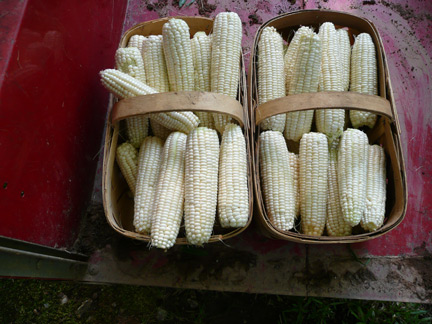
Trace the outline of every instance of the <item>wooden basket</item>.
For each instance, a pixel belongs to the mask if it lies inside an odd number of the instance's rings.
[[[261,26],[257,32],[252,49],[248,81],[249,91],[249,106],[252,125],[251,129],[252,137],[254,183],[256,200],[258,211],[256,218],[264,234],[270,237],[304,243],[322,244],[327,243],[351,243],[369,240],[385,234],[400,224],[405,216],[407,205],[407,190],[405,170],[400,138],[400,127],[395,106],[386,58],[382,41],[377,30],[373,24],[366,19],[342,12],[318,10],[303,10],[280,15],[270,20]],[[261,121],[268,117],[286,112],[324,108],[341,108],[370,111],[375,113],[379,116],[375,127],[367,132],[371,144],[382,144],[386,153],[387,163],[387,176],[388,180],[387,191],[386,212],[384,225],[376,231],[366,233],[353,231],[353,235],[340,237],[321,236],[317,237],[301,234],[297,230],[283,231],[275,227],[267,215],[262,195],[260,179],[259,163],[259,143],[258,136],[260,132],[259,125]],[[377,53],[379,84],[379,96],[374,96],[348,92],[323,92],[292,95],[274,100],[258,106],[257,75],[257,55],[258,43],[263,27],[272,26],[278,30],[286,40],[291,38],[295,30],[302,26],[312,26],[316,31],[323,22],[332,22],[337,27],[347,27],[352,41],[354,35],[365,32],[370,34],[376,46]],[[289,145],[290,150],[299,149]]]
[[[230,115],[242,126],[246,138],[248,162],[249,214],[248,222],[245,227],[232,229],[223,229],[216,220],[214,230],[209,243],[227,239],[237,235],[246,229],[251,222],[253,211],[253,201],[252,170],[249,120],[246,96],[246,82],[243,55],[239,63],[240,75],[238,97],[238,101],[228,96],[210,92],[192,91],[159,93],[120,100],[110,110],[105,137],[105,145],[103,165],[103,181],[102,185],[105,214],[108,222],[113,229],[123,235],[130,238],[149,242],[151,236],[134,232],[133,222],[134,202],[127,185],[115,160],[116,147],[123,142],[121,120],[132,116],[158,112],[179,111],[202,111],[226,113]],[[137,34],[146,36],[162,34],[162,25],[171,18],[163,18],[141,23],[131,28],[122,36],[119,47],[126,47],[130,37]],[[197,17],[175,17],[182,19],[189,25],[191,36],[200,31],[204,31],[208,34],[212,31],[213,19]],[[175,244],[188,244],[182,227]]]

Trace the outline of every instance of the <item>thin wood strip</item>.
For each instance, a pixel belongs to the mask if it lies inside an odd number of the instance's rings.
[[[111,120],[113,124],[123,119],[134,116],[150,113],[156,113],[176,111],[202,111],[222,113],[229,115],[238,121],[241,127],[245,126],[243,108],[240,102],[228,96],[219,93],[196,91],[183,91],[179,92],[169,92],[152,94],[124,99],[116,103],[112,111]]]
[[[314,93],[304,93],[291,95],[266,102],[255,109],[255,121],[257,126],[265,119],[272,116],[284,113],[307,110],[316,109],[342,108],[343,109],[368,111],[376,114],[383,115],[393,121],[393,115],[390,102],[388,100],[378,96],[364,94],[352,92],[318,92]]]

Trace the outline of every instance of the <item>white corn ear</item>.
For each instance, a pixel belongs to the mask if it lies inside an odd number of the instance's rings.
[[[151,245],[162,249],[168,249],[174,245],[178,235],[183,215],[184,197],[184,174],[186,142],[187,136],[180,132],[173,132],[167,139],[164,145],[162,153],[160,169],[158,178],[153,211],[151,231]]]
[[[194,67],[195,83],[195,90],[202,91],[211,91],[210,73],[211,59],[211,38],[204,32],[197,32],[194,36],[191,41],[192,54]],[[194,113],[199,117],[200,121],[200,125],[199,126],[203,127],[214,128],[214,122],[211,113],[207,112],[198,112],[198,111]]]
[[[117,70],[108,69],[101,72],[101,81],[103,85],[117,97],[121,99],[142,95],[152,94],[157,92],[156,90],[141,82]],[[199,125],[199,120],[196,115],[189,111],[185,111],[181,112],[172,112],[151,114],[150,117],[168,129],[181,131],[185,133],[188,133]]]
[[[328,154],[328,144],[327,137],[321,133],[310,132],[303,135],[300,142],[299,155],[299,174],[301,221],[301,228],[303,233],[307,235],[318,236],[322,235],[325,227],[326,221],[327,191],[327,173],[329,161]]]
[[[292,78],[296,64],[298,52],[298,48],[300,43],[300,40],[303,35],[314,35],[313,31],[310,27],[302,26],[295,33],[286,51],[284,58],[284,66],[286,86],[286,94],[289,94],[289,90]]]
[[[333,23],[326,22],[321,25],[318,36],[319,35],[321,43],[321,66],[320,83],[319,85],[320,91],[342,91],[344,90],[342,82],[339,54],[338,36]],[[316,125],[319,132],[326,134],[329,138],[329,144],[342,135],[345,121],[345,111],[342,109],[322,109],[316,111]]]
[[[163,44],[170,86],[171,91],[194,91],[194,72],[190,39],[190,34],[189,27],[186,22],[181,19],[172,18],[164,24],[162,29],[163,39]]]
[[[142,79],[146,77],[138,72],[141,70],[144,71],[141,56],[136,48],[132,47],[130,48],[122,48],[117,50],[116,57],[117,66],[121,68],[123,71],[110,69],[101,72],[102,80],[103,85],[117,97],[121,99],[127,98],[132,96],[149,94],[157,92],[155,90],[149,87],[144,83],[133,76],[138,76]],[[128,139],[133,146],[138,149],[144,139],[148,134],[148,117],[144,116],[134,116],[126,119],[126,131]]]
[[[338,156],[338,174],[339,194],[344,220],[353,227],[359,224],[365,210],[366,196],[367,171],[368,165],[368,139],[365,133],[356,129],[349,128],[343,133],[339,147]]]
[[[234,98],[237,96],[238,86],[240,75],[241,43],[242,39],[242,25],[239,15],[233,12],[222,12],[217,15],[214,21],[212,39],[211,79],[211,91],[224,94]],[[224,128],[231,120],[230,116],[213,112],[213,118],[216,128],[220,134],[223,134]]]
[[[246,141],[240,126],[233,124],[229,124],[225,127],[220,148],[219,169],[218,214],[220,223],[222,227],[242,227],[246,226],[249,216],[248,176],[247,162]]]
[[[113,69],[107,69],[100,72],[101,82],[105,88],[111,92],[115,96],[119,99],[123,99],[136,96],[157,93],[157,91],[144,83],[132,77],[127,74],[117,70]]]
[[[138,152],[130,143],[126,142],[117,147],[116,152],[116,160],[121,172],[127,183],[133,195],[135,194],[136,181],[137,175],[137,168]]]
[[[121,48],[117,49],[115,56],[116,65],[118,70],[127,74],[144,83],[146,82],[146,75],[143,60],[140,51],[135,47],[128,47],[126,48]]]
[[[146,38],[145,36],[141,35],[134,35],[129,39],[127,47],[137,47],[141,54],[142,51],[143,45],[143,43]]]
[[[320,38],[314,33],[308,33],[300,37],[297,53],[297,58],[293,73],[291,77],[291,82],[288,95],[303,93],[317,92],[318,88],[320,71],[321,49]],[[286,122],[284,135],[286,139],[298,142],[302,138],[303,134],[310,132],[313,120],[314,112],[313,110],[308,110],[306,111],[291,112],[286,114]]]
[[[343,89],[343,91],[348,91],[350,82],[350,76],[351,48],[349,35],[347,30],[341,28],[337,29],[337,33],[339,45],[339,54],[341,74]]]
[[[261,184],[265,206],[268,217],[275,227],[283,231],[288,231],[294,227],[296,202],[294,189],[293,176],[289,162],[289,156],[287,147],[282,133],[275,131],[265,131],[260,134],[259,139],[259,159]]]
[[[146,73],[147,80],[147,84],[155,89],[159,92],[169,92],[169,85],[167,69],[163,47],[163,35],[151,35],[146,38],[143,43],[142,49],[142,53],[143,61]]]
[[[378,95],[378,85],[377,66],[375,45],[370,35],[366,33],[359,34],[355,40],[352,51],[351,64],[351,80],[350,91],[374,95]],[[369,112],[350,110],[350,116],[351,122],[354,128],[358,128],[362,126],[368,126],[369,128],[373,128],[377,119],[377,115]]]
[[[283,40],[281,36],[274,27],[265,27],[261,34],[258,46],[258,104],[260,105],[268,101],[283,97],[285,96],[285,82],[284,65],[283,44]],[[262,130],[271,130],[283,132],[285,125],[285,114],[280,114],[264,119],[260,125]]]
[[[133,224],[137,233],[149,233],[151,229],[151,223],[153,211],[153,206],[157,184],[158,177],[161,158],[161,154],[163,147],[163,141],[157,137],[150,136],[145,138],[140,148],[138,160],[138,166],[136,186],[134,201],[134,215]]]
[[[293,178],[293,187],[295,198],[295,217],[297,218],[300,212],[300,204],[299,183],[299,160],[298,155],[292,152],[289,152],[289,164]]]
[[[366,207],[360,224],[366,231],[374,231],[381,227],[383,223],[385,215],[386,195],[386,176],[385,153],[383,148],[378,145],[369,146],[367,179],[366,194]]]
[[[185,168],[185,228],[187,241],[191,244],[200,246],[209,241],[213,228],[216,216],[218,181],[219,141],[219,139],[216,131],[205,127],[198,127],[188,135],[186,147]]]
[[[330,145],[329,154],[328,181],[328,192],[327,213],[326,228],[328,236],[346,236],[351,234],[352,228],[344,219],[340,202],[339,194],[338,177],[338,171],[337,173],[338,165],[337,151],[338,149],[339,139]]]

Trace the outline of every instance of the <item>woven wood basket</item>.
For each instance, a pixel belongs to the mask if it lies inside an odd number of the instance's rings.
[[[405,216],[407,205],[407,190],[404,160],[402,154],[400,135],[400,127],[395,106],[386,58],[382,41],[376,28],[370,21],[350,14],[335,11],[313,10],[303,10],[280,15],[263,24],[257,31],[252,49],[248,81],[252,139],[254,183],[257,211],[256,219],[263,233],[273,238],[305,243],[323,244],[328,243],[351,243],[369,240],[385,234],[400,224]],[[277,114],[303,110],[324,108],[341,108],[370,111],[379,115],[376,125],[373,129],[366,131],[369,138],[370,144],[382,144],[386,153],[388,182],[385,220],[383,226],[374,232],[366,233],[355,228],[352,235],[341,237],[319,236],[319,237],[302,234],[296,229],[289,231],[282,231],[275,227],[266,212],[261,189],[259,163],[259,143],[258,136],[260,132],[259,124],[264,119]],[[378,71],[379,79],[379,96],[374,96],[348,92],[323,92],[292,95],[274,100],[258,106],[257,75],[257,67],[258,43],[263,27],[272,26],[280,32],[285,40],[289,40],[300,26],[311,26],[317,31],[320,25],[325,22],[333,22],[337,28],[342,27],[347,27],[352,43],[354,35],[364,32],[371,34],[377,50]],[[288,143],[289,150],[298,153],[298,144]]]
[[[226,113],[230,115],[242,126],[246,138],[248,159],[249,212],[249,218],[245,227],[232,229],[225,229],[220,226],[217,219],[209,243],[228,239],[239,234],[247,228],[251,222],[253,211],[253,202],[252,169],[250,141],[250,123],[248,113],[246,94],[246,82],[243,55],[239,63],[240,75],[238,96],[237,100],[225,95],[209,92],[194,91],[186,92],[168,92],[130,98],[118,101],[110,108],[105,137],[105,145],[103,165],[103,181],[102,185],[105,214],[108,222],[113,229],[123,235],[130,238],[149,242],[151,236],[135,232],[133,225],[134,200],[115,160],[116,147],[124,141],[124,128],[122,120],[128,117],[157,112],[180,111],[202,111]],[[131,28],[122,36],[119,47],[126,47],[130,37],[137,34],[146,36],[162,34],[162,25],[171,18],[163,18],[141,23]],[[191,38],[197,31],[204,31],[208,34],[212,31],[213,19],[197,17],[176,17],[184,20],[190,27]],[[175,244],[188,244],[185,235],[183,224]]]

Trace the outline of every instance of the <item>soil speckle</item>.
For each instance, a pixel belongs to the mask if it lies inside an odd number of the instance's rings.
[[[255,24],[262,24],[262,20],[261,17],[260,17],[255,13],[248,15],[249,21],[249,25],[251,26]]]

